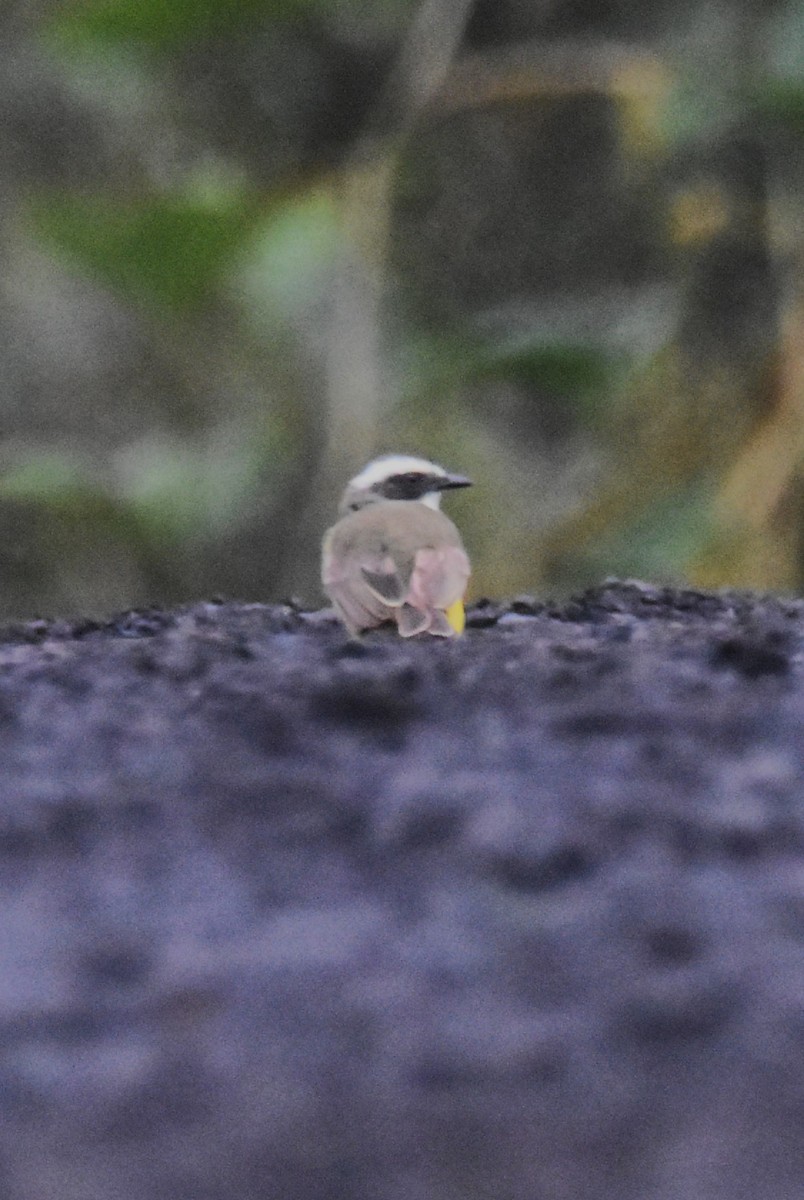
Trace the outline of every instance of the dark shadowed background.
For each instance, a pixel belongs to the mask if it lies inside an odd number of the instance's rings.
[[[614,572],[704,584],[799,589],[804,572],[801,465],[804,448],[804,304],[801,285],[804,116],[804,3],[587,0],[14,0],[0,9],[0,616],[101,612],[155,600],[167,604],[212,594],[318,601],[317,545],[344,479],[376,451],[419,450],[475,477],[477,489],[450,502],[475,560],[474,595],[565,591]]]

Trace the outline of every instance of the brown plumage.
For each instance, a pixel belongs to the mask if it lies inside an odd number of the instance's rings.
[[[322,556],[322,582],[340,618],[353,635],[387,622],[394,622],[402,637],[425,633],[450,638],[463,629],[462,601],[471,570],[457,527],[438,509],[441,490],[468,485],[469,481],[423,460],[397,456],[371,463],[346,489],[340,509],[346,514],[325,534]]]

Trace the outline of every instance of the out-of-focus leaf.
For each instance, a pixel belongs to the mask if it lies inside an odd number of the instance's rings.
[[[259,20],[287,19],[320,9],[328,0],[74,0],[63,8],[51,25],[51,33],[57,44],[67,49],[85,49],[97,44],[134,43],[158,51],[167,51],[184,44],[234,32]]]
[[[449,389],[485,380],[507,380],[548,393],[555,397],[574,401],[578,407],[593,415],[598,412],[601,398],[611,389],[623,365],[616,356],[597,345],[552,341],[499,341],[462,338],[420,341],[409,353],[403,367],[408,394],[440,394]]]
[[[763,115],[787,127],[790,131],[799,136],[804,135],[804,80],[774,80],[766,83],[754,94],[754,106]]]
[[[503,378],[542,388],[558,395],[586,395],[604,390],[611,382],[614,365],[611,355],[595,346],[569,343],[551,342],[520,347],[490,347],[486,361],[479,364],[478,377]]]
[[[166,542],[219,533],[234,521],[248,497],[254,490],[264,458],[264,449],[257,438],[227,434],[225,430],[205,444],[195,446],[181,442],[149,440],[130,447],[118,457],[119,487],[121,498],[156,541]]]
[[[89,540],[92,534],[117,537],[125,541],[137,540],[137,534],[132,535],[132,520],[124,505],[102,481],[92,475],[70,456],[49,451],[33,451],[12,463],[0,473],[0,499],[23,503],[45,510],[61,528],[77,529]]]
[[[722,189],[713,184],[703,184],[681,190],[677,193],[669,207],[668,220],[668,230],[674,243],[680,246],[702,245],[709,242],[727,228],[730,217],[728,198]]]
[[[674,75],[668,65],[655,56],[640,52],[621,60],[613,67],[610,83],[611,90],[619,105],[622,136],[626,153],[653,156],[663,148],[665,140],[664,113],[675,82]]]
[[[264,446],[245,429],[233,431],[222,428],[201,445],[153,439],[133,445],[117,455],[116,478],[107,481],[91,474],[69,456],[47,451],[33,452],[6,468],[0,476],[0,498],[31,503],[81,522],[113,524],[120,535],[158,547],[177,544],[188,539],[218,534],[235,521],[256,485],[264,460]]]
[[[152,197],[135,203],[61,196],[38,200],[31,210],[37,232],[82,268],[130,299],[150,307],[184,313],[202,306],[227,269],[232,257],[251,232],[255,211],[251,204],[234,199],[213,205],[193,199]]]
[[[712,491],[706,486],[692,486],[688,489],[666,496],[640,513],[636,521],[612,529],[603,535],[596,546],[586,548],[586,553],[595,572],[645,576],[665,580],[683,578],[688,563],[698,555],[712,534]]]
[[[251,318],[258,320],[296,319],[319,298],[326,274],[330,270],[343,235],[336,205],[330,193],[323,189],[295,196],[285,203],[275,206],[246,247],[236,274],[236,286],[249,305]]]
[[[0,473],[0,496],[10,499],[26,501],[63,501],[85,494],[88,486],[79,465],[69,457],[55,453],[38,453],[21,459]]]

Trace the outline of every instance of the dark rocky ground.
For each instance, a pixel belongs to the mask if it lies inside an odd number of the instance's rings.
[[[380,634],[353,645],[327,616],[276,606],[204,604],[178,612],[129,614],[106,625],[35,622],[5,630],[0,647],[0,1195],[6,1200],[719,1200],[799,1200],[804,1192],[804,716],[804,602],[611,583],[555,610],[529,601],[475,607],[461,642],[405,642]]]

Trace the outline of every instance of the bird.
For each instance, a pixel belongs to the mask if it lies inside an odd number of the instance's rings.
[[[471,566],[457,527],[439,510],[443,491],[471,486],[471,481],[421,457],[390,453],[370,461],[345,487],[338,510],[340,519],[323,535],[321,582],[343,624],[353,637],[388,622],[394,623],[399,634],[406,639],[423,633],[450,639],[462,633],[465,625],[464,598]]]

